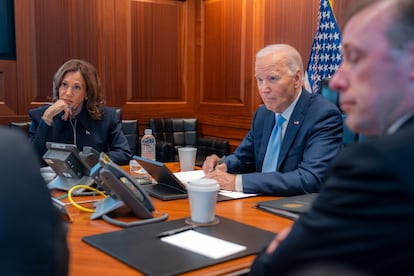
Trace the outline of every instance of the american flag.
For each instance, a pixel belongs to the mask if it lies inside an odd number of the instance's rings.
[[[319,88],[321,79],[331,77],[335,72],[339,66],[342,60],[341,50],[340,52],[341,44],[341,34],[333,13],[330,1],[328,0],[320,0],[320,5],[317,31],[314,37],[311,53],[307,69],[307,81],[309,81],[307,88],[313,93],[319,93]]]

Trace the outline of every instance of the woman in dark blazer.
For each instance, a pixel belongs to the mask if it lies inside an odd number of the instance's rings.
[[[91,147],[100,152],[106,152],[113,161],[120,165],[127,164],[131,158],[132,154],[127,140],[123,132],[119,114],[112,108],[102,106],[102,101],[100,87],[100,80],[95,68],[90,64],[82,60],[73,59],[68,61],[61,66],[54,76],[53,87],[54,98],[52,104],[33,109],[29,113],[32,123],[29,132],[31,142],[32,142],[41,158],[47,150],[45,142],[54,142],[70,144],[75,144],[81,151],[85,145]]]

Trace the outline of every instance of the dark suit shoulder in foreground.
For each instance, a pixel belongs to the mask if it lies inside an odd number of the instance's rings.
[[[2,158],[0,162],[1,187],[0,198],[0,208],[2,223],[0,230],[0,266],[2,275],[68,275],[68,250],[66,240],[66,228],[51,201],[51,196],[40,173],[40,164],[34,150],[25,136],[21,132],[0,127],[0,150]]]

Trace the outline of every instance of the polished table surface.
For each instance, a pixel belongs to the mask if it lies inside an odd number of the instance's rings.
[[[138,271],[82,241],[82,237],[97,234],[114,231],[123,229],[112,225],[100,219],[94,220],[90,220],[90,213],[80,210],[72,206],[68,206],[68,210],[74,221],[69,225],[68,242],[70,250],[70,275],[74,276],[85,275],[97,275],[101,276],[108,275],[143,275]],[[254,204],[259,201],[274,199],[278,197],[272,197],[258,196],[248,198],[219,202],[217,203],[216,210],[217,215],[238,221],[253,226],[276,233],[280,232],[282,229],[291,225],[293,221],[256,209]],[[185,275],[220,275],[237,272],[244,271],[249,268],[254,259],[254,255],[245,257],[222,263],[186,273]],[[157,212],[170,214],[168,220],[174,220],[189,217],[190,212],[188,199],[183,199],[168,201],[162,201],[151,197]],[[178,165],[174,163],[168,165],[172,171],[177,171]],[[87,199],[87,197],[76,197],[74,201],[81,201]],[[61,192],[55,192],[55,196],[63,193]],[[85,207],[91,207],[86,204]]]

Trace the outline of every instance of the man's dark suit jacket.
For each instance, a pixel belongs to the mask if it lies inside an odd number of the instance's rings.
[[[229,173],[243,173],[243,192],[287,196],[307,193],[318,192],[325,177],[328,164],[334,156],[338,153],[342,146],[342,121],[340,112],[336,106],[318,94],[311,94],[303,89],[301,94],[289,120],[281,148],[276,172],[261,173],[264,158],[269,139],[275,122],[274,112],[268,110],[264,105],[258,108],[254,116],[250,130],[240,145],[233,154],[226,157],[225,161]]]
[[[112,161],[120,165],[128,164],[132,156],[128,142],[122,130],[122,126],[114,108],[106,107],[102,107],[103,112],[103,116],[102,120],[93,120],[89,117],[85,103],[81,112],[76,116],[77,120],[76,129],[76,146],[82,151],[84,146],[88,146],[93,148],[99,152],[106,152]],[[46,153],[46,142],[53,142],[70,144],[74,144],[74,136],[72,127],[68,119],[66,122],[61,119],[63,112],[53,118],[53,126],[48,126],[41,118],[44,112],[50,106],[46,105],[29,111],[32,122],[29,132],[30,138],[32,143],[38,151],[40,158]]]
[[[310,264],[341,264],[372,275],[414,275],[414,168],[413,164],[414,152],[414,116],[395,133],[391,135],[367,139],[360,143],[345,148],[333,162],[328,174],[326,182],[308,214],[302,216],[295,222],[289,235],[279,246],[273,254],[267,255],[263,252],[256,258],[250,275],[284,275],[293,269]]]
[[[0,231],[0,275],[68,275],[68,250],[66,242],[66,228],[51,201],[51,196],[40,173],[40,163],[33,148],[24,134],[18,130],[12,130],[0,127],[0,150],[1,154],[0,167],[1,186],[0,197],[1,226]]]

